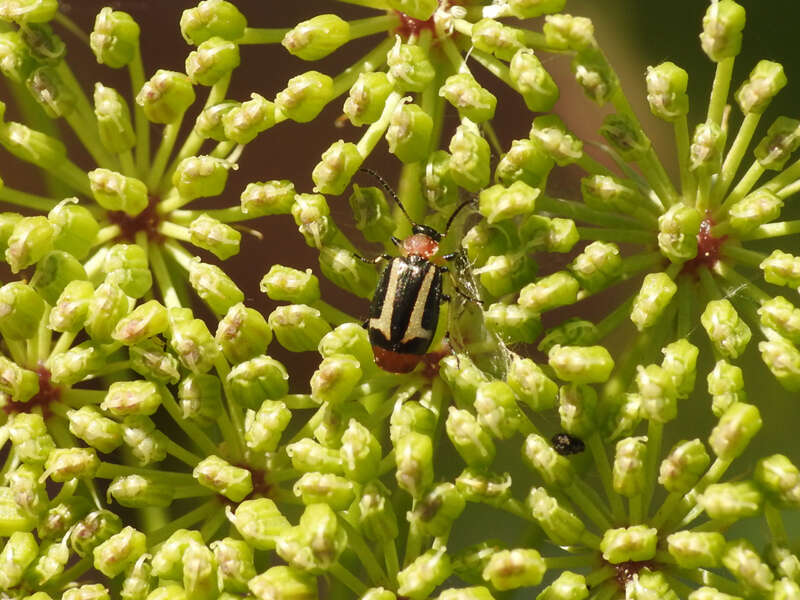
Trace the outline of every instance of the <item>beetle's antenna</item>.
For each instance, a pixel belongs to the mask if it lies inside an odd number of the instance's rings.
[[[446,236],[455,218],[462,209],[468,205],[476,203],[474,199],[469,199],[460,204],[451,215],[448,220],[446,224],[445,230],[443,235]]]
[[[370,168],[362,167],[358,170],[368,173],[377,179],[385,190],[389,193],[401,210],[411,224],[416,225],[415,221],[409,215],[395,192],[382,176]]]

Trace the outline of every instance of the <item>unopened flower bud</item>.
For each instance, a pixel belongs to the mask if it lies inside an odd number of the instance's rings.
[[[13,274],[25,268],[37,262],[51,250],[55,234],[54,226],[43,216],[35,216],[33,217],[24,217],[15,223],[11,234],[7,241],[7,247],[5,251],[5,257]]]
[[[7,590],[15,588],[21,581],[26,568],[34,561],[38,553],[38,545],[32,533],[24,531],[16,531],[10,535],[0,555],[0,563],[4,567],[0,571],[0,589]]]
[[[698,498],[698,505],[702,507],[711,519],[726,521],[734,521],[753,516],[762,509],[763,501],[763,496],[754,482],[750,481],[733,483],[719,483],[709,485]]]
[[[800,503],[800,471],[785,455],[776,454],[759,460],[756,466],[754,478],[759,485],[770,495],[770,499],[776,499],[781,507],[797,507]]]
[[[119,423],[103,416],[95,406],[86,405],[76,410],[69,410],[67,414],[70,432],[101,452],[108,453],[117,448],[122,442],[122,433]]]
[[[524,359],[517,357],[513,361],[509,369],[507,381],[515,393],[518,400],[524,403],[536,412],[554,407],[557,398],[558,386],[544,374],[541,368],[530,359]]]
[[[718,124],[711,122],[697,124],[690,148],[689,163],[689,170],[695,172],[709,174],[718,172],[721,166],[725,140],[725,136]]]
[[[45,303],[32,287],[20,281],[13,281],[0,287],[0,331],[5,338],[12,340],[24,340],[35,336],[44,313]]]
[[[356,226],[368,241],[375,242],[380,242],[391,236],[396,225],[390,208],[382,191],[375,187],[360,187],[354,183],[353,191],[348,200],[353,214]]]
[[[450,165],[451,175],[456,183],[471,193],[476,193],[487,185],[490,179],[490,150],[488,142],[482,137],[476,125],[468,123],[459,125],[449,144],[449,150],[451,154]]]
[[[220,320],[215,338],[229,363],[239,363],[264,353],[272,338],[272,333],[265,319],[260,312],[246,307],[241,303],[237,303],[228,310],[224,318]]]
[[[544,188],[547,177],[554,164],[553,160],[540,145],[529,139],[525,138],[512,141],[511,147],[508,152],[501,156],[495,170],[495,178],[503,184],[509,186],[516,182],[523,182],[528,185],[537,188]]]
[[[114,416],[120,418],[130,415],[140,415],[144,416],[153,414],[161,404],[161,396],[157,386],[153,382],[137,380],[138,381],[118,381],[111,384],[100,408]]]
[[[732,460],[743,452],[754,435],[760,430],[762,423],[759,410],[753,405],[740,402],[730,407],[722,416],[712,431],[709,437],[709,443],[716,455],[723,460]]]
[[[75,108],[75,96],[55,70],[51,67],[47,66],[35,69],[25,81],[27,89],[49,117],[56,118],[69,116]]]
[[[530,434],[526,439],[523,449],[523,457],[539,474],[548,486],[553,486],[561,488],[565,488],[573,483],[575,476],[573,468],[569,460],[555,451],[546,439],[536,434]]]
[[[541,487],[533,487],[527,499],[527,503],[533,517],[551,541],[557,545],[568,546],[579,544],[585,529],[583,522],[572,512],[563,506],[561,502],[555,497],[550,495],[546,489]]]
[[[524,48],[517,51],[512,57],[509,67],[509,75],[512,85],[522,96],[528,109],[534,112],[547,112],[551,110],[559,97],[559,90],[552,78],[531,49]]]
[[[209,306],[214,313],[219,316],[225,315],[231,307],[244,300],[244,294],[227,274],[215,265],[195,261],[189,267],[189,282],[197,293]]]
[[[517,304],[506,304],[499,301],[490,305],[484,313],[485,322],[488,329],[498,335],[506,344],[523,343],[532,343],[540,336],[542,329],[541,320],[538,314]]]
[[[776,296],[762,302],[761,306],[757,311],[762,325],[776,330],[779,334],[795,344],[800,342],[800,309],[796,308],[793,303],[782,296]]]
[[[108,210],[115,211],[123,211],[132,217],[138,214],[148,206],[148,190],[144,183],[134,177],[128,177],[116,172],[105,169],[96,169],[88,173],[89,181],[94,199],[99,205]]]
[[[677,291],[677,286],[666,273],[650,273],[645,276],[640,290],[634,299],[630,318],[640,332],[657,322]]]
[[[322,154],[321,161],[313,168],[312,179],[315,185],[314,192],[331,195],[338,195],[344,192],[353,176],[361,166],[364,158],[355,144],[341,140],[337,140]]]
[[[0,33],[0,71],[7,78],[16,83],[23,83],[29,76],[36,67],[37,63],[34,59],[30,50],[26,44],[22,32],[11,30]]]
[[[402,44],[398,36],[397,42],[387,54],[388,75],[393,79],[396,90],[406,92],[420,92],[435,78],[435,70],[428,57],[428,53],[422,46],[415,44]]]
[[[373,267],[354,256],[349,249],[326,245],[320,250],[319,259],[320,268],[325,277],[339,287],[359,297],[368,298],[372,296],[377,286],[377,273]]]
[[[72,528],[69,540],[70,545],[77,555],[83,557],[88,556],[96,546],[122,530],[123,526],[120,517],[108,510],[103,509],[91,512]]]
[[[666,121],[674,121],[688,114],[689,100],[686,92],[688,81],[688,75],[686,71],[671,62],[667,61],[656,66],[647,68],[646,80],[648,93],[647,98],[652,114]]]
[[[656,546],[658,539],[657,530],[643,525],[636,525],[631,527],[606,530],[600,544],[600,549],[603,554],[603,558],[613,564],[617,564],[628,561],[637,561],[650,560],[655,556]]]
[[[8,436],[14,448],[15,453],[22,462],[42,464],[53,450],[55,445],[52,438],[47,432],[44,420],[41,415],[21,412],[14,415],[8,426]]]
[[[220,353],[215,341],[204,322],[199,319],[189,319],[189,320],[173,323],[170,332],[170,344],[183,366],[193,373],[205,373],[214,365]]]
[[[451,390],[457,406],[464,407],[473,405],[479,385],[490,380],[468,357],[459,355],[458,357],[448,356],[440,361],[440,374]]]
[[[247,582],[248,588],[258,600],[280,599],[285,600],[316,600],[318,596],[318,584],[315,576],[301,569],[289,566],[276,566],[268,569],[263,573],[254,577]]]
[[[500,60],[511,61],[516,52],[525,48],[524,34],[521,30],[506,26],[498,21],[491,19],[482,19],[473,25],[471,35],[472,42],[477,49],[493,54]]]
[[[412,163],[425,159],[430,151],[431,139],[433,128],[433,119],[418,104],[406,103],[397,107],[391,116],[389,126],[386,132],[385,138],[388,144],[389,151],[404,163]]]
[[[293,352],[311,351],[315,350],[323,336],[331,331],[330,325],[322,317],[318,310],[306,305],[289,305],[277,307],[269,316],[268,322],[280,344],[285,348]]]
[[[736,358],[743,353],[751,337],[751,331],[745,322],[741,319],[731,303],[727,299],[710,301],[701,316],[701,322],[717,352],[725,358]]]
[[[241,37],[244,33],[247,23],[246,19],[233,3],[223,0],[202,0],[196,7],[185,10],[182,14],[180,22],[181,32],[187,43],[197,45],[214,36],[218,36],[230,40],[235,40]]]
[[[187,74],[193,83],[207,86],[211,86],[230,74],[241,62],[237,43],[218,37],[212,37],[199,44],[196,50],[192,51],[187,58],[185,64]]]
[[[568,130],[563,122],[558,116],[550,114],[536,117],[533,122],[529,138],[560,166],[565,166],[572,163],[581,158],[583,154],[582,141]]]
[[[140,28],[134,19],[126,12],[112,10],[110,7],[103,7],[95,18],[94,28],[90,36],[90,46],[96,57],[98,63],[117,69],[128,65],[135,57],[139,49],[139,42]]]
[[[357,126],[373,123],[379,119],[383,111],[387,99],[393,90],[393,83],[385,72],[380,71],[376,72],[361,72],[350,90],[349,95],[343,106],[343,113],[347,115],[352,125]]]
[[[660,423],[665,423],[677,417],[677,404],[678,392],[671,372],[656,364],[650,364],[645,367],[641,365],[637,366],[636,382],[641,403],[640,410],[642,417]]]
[[[94,342],[86,341],[66,351],[53,355],[50,362],[51,376],[52,382],[61,385],[73,385],[101,368],[106,364],[106,356],[102,349]]]
[[[266,355],[261,355],[233,366],[227,377],[233,397],[243,406],[253,409],[257,409],[265,398],[274,399],[280,399],[288,393],[288,374],[284,366],[276,360]]]
[[[240,502],[253,491],[251,472],[246,469],[234,466],[230,464],[222,458],[212,455],[199,462],[193,472],[193,476],[202,485],[224,496],[234,502]]]
[[[422,600],[429,597],[432,591],[449,577],[452,571],[451,561],[445,547],[438,550],[431,549],[417,557],[413,562],[397,574],[398,587],[397,594],[414,600]]]
[[[249,183],[241,195],[241,204],[242,212],[253,217],[274,214],[289,214],[294,203],[295,193],[294,185],[288,180],[273,180],[269,181]]]
[[[275,101],[277,108],[290,119],[297,122],[307,122],[313,120],[333,97],[333,80],[328,76],[316,71],[309,71],[289,79],[286,88],[277,94]]]
[[[222,588],[231,592],[237,592],[241,593],[247,591],[247,582],[257,575],[254,564],[253,548],[244,540],[227,537],[210,543],[210,548],[218,565]]]
[[[158,430],[152,420],[145,416],[132,415],[125,418],[122,424],[123,441],[130,449],[134,457],[143,465],[160,462],[166,457],[168,440],[165,434]]]
[[[349,24],[336,15],[332,14],[323,14],[299,23],[285,35],[281,43],[290,53],[302,59],[311,61],[323,58],[334,51],[350,39],[350,31]]]
[[[93,549],[94,563],[94,568],[110,578],[115,577],[134,564],[147,548],[145,534],[132,527],[128,526]]]
[[[751,72],[749,78],[740,86],[735,95],[737,101],[743,113],[755,113],[760,114],[764,112],[771,100],[786,84],[787,80],[781,64],[773,61],[761,60]]]
[[[31,287],[50,305],[55,305],[63,291],[71,281],[80,280],[86,280],[87,276],[83,266],[76,258],[67,252],[55,250],[48,253],[37,263],[35,272],[30,282]]]
[[[740,52],[742,39],[742,32],[745,22],[745,11],[743,7],[731,0],[721,0],[710,5],[703,18],[703,31],[700,35],[701,45],[704,51],[712,61],[719,62],[726,58],[734,57]]]
[[[144,508],[148,506],[169,506],[173,499],[174,488],[170,484],[137,474],[117,477],[110,483],[107,492],[108,502],[113,497],[116,502],[122,506],[130,508]]]
[[[767,190],[757,190],[735,203],[729,210],[729,220],[732,230],[742,236],[749,234],[761,225],[772,221],[780,216],[783,205],[783,200],[773,193]]]
[[[53,482],[63,482],[78,478],[93,478],[100,463],[94,448],[55,448],[48,456],[45,466],[45,473]]]
[[[389,7],[414,19],[421,21],[426,21],[432,17],[439,5],[436,0],[388,0]]]
[[[189,77],[182,73],[160,69],[150,80],[146,82],[136,96],[136,103],[142,107],[146,116],[151,122],[163,124],[173,123],[182,117],[185,112],[195,99],[195,93]]]
[[[548,362],[560,379],[574,383],[601,383],[607,381],[614,366],[614,362],[607,350],[601,346],[590,346],[586,347],[574,346],[570,347],[557,345],[550,349],[548,356]]]
[[[521,424],[521,413],[515,399],[513,389],[506,383],[502,381],[493,381],[484,383],[478,386],[474,406],[477,413],[478,423],[487,429],[498,439],[507,439],[513,435]]]
[[[497,590],[506,590],[539,585],[546,571],[545,561],[535,549],[514,549],[512,550],[504,550],[492,555],[482,574],[484,580],[491,583]]]
[[[66,159],[66,147],[56,138],[30,128],[20,123],[12,122],[0,128],[0,144],[10,153],[23,161],[31,163],[45,170],[53,170]]]
[[[251,99],[240,104],[225,112],[221,119],[223,131],[225,138],[238,144],[246,144],[253,140],[261,132],[272,127],[276,120],[276,114],[275,104],[256,93],[251,93]],[[244,198],[247,188],[242,196]],[[248,186],[258,184],[249,184]]]
[[[586,246],[583,251],[569,265],[569,269],[584,289],[591,293],[599,291],[611,284],[621,273],[622,261],[618,247],[612,243],[596,241]]]
[[[132,149],[136,142],[136,138],[131,119],[130,110],[126,101],[115,89],[103,85],[97,81],[94,91],[94,111],[97,121],[99,136],[104,148],[110,152],[119,153]]]
[[[271,550],[275,548],[275,541],[282,531],[290,527],[290,523],[281,513],[273,501],[267,498],[259,498],[252,500],[246,500],[237,506],[231,521],[238,532],[247,543],[257,550]]]
[[[415,498],[419,498],[429,487],[433,480],[433,464],[432,460],[433,452],[432,440],[429,436],[414,432],[409,432],[395,442],[395,459],[397,464],[396,477],[399,486]]]
[[[484,265],[472,271],[473,275],[479,275],[481,284],[492,297],[499,298],[516,292],[535,277],[537,266],[527,253],[518,252],[511,254],[506,254],[489,257]],[[535,313],[534,309],[528,312]]]
[[[742,539],[735,541],[729,542],[722,557],[722,563],[738,581],[761,595],[767,595],[772,589],[775,578],[769,567],[761,558],[750,542]]]
[[[698,209],[680,203],[673,206],[658,219],[659,227],[658,242],[661,253],[673,263],[682,263],[695,257],[697,253],[697,236],[702,220],[702,216]]]
[[[476,123],[481,123],[493,118],[495,112],[496,98],[493,94],[481,86],[470,73],[457,73],[449,77],[439,91],[439,95],[447,99],[458,111],[461,118],[467,118]]]
[[[800,121],[779,115],[769,128],[766,135],[755,148],[754,153],[758,162],[764,169],[781,171],[791,155],[800,144]]]
[[[160,383],[177,383],[180,378],[178,370],[178,360],[173,354],[166,351],[163,342],[157,338],[150,338],[138,344],[129,347],[129,354],[131,362],[131,369],[147,379]]]
[[[181,198],[188,201],[198,198],[218,196],[224,191],[231,164],[226,160],[206,155],[187,157],[180,162],[172,176],[172,182],[180,193]],[[194,221],[204,223],[208,221],[219,223],[204,213]],[[192,243],[194,243],[194,223],[190,227],[192,231]],[[235,237],[240,234],[236,231],[236,235],[229,233],[228,236]],[[210,241],[205,243],[210,245]]]
[[[445,535],[449,532],[454,522],[461,514],[465,508],[466,502],[456,486],[449,482],[445,482],[437,485],[416,502],[415,509],[408,513],[408,520],[422,532],[433,537]]]
[[[767,258],[763,260],[759,266],[764,273],[764,278],[766,282],[778,285],[793,287],[800,287],[800,258],[780,250],[776,249]]]

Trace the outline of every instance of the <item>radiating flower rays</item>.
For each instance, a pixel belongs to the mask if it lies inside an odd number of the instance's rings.
[[[743,165],[768,102],[786,83],[780,64],[762,60],[733,95],[743,120],[734,133],[728,103],[734,59],[740,49],[744,10],[732,0],[712,2],[703,21],[702,48],[717,66],[706,119],[689,134],[687,73],[670,62],[648,69],[646,81],[651,112],[674,126],[681,181],[671,182],[584,18],[563,14],[564,0],[507,0],[487,6],[426,0],[348,0],[376,13],[349,22],[336,15],[339,3],[290,29],[249,27],[245,2],[206,0],[183,13],[180,32],[193,47],[184,73],[159,70],[147,81],[139,52],[139,25],[126,13],[102,8],[88,41],[101,64],[130,71],[135,103],[99,82],[90,101],[64,59],[66,46],[50,25],[76,30],[53,0],[0,0],[0,70],[51,118],[63,118],[96,164],[84,171],[45,126],[2,121],[0,146],[45,171],[49,197],[0,186],[0,199],[28,212],[0,214],[2,251],[17,280],[0,287],[0,386],[7,420],[0,428],[5,451],[0,492],[0,592],[14,598],[292,598],[341,597],[482,600],[518,587],[543,599],[800,597],[800,562],[780,512],[800,507],[800,472],[785,455],[765,455],[747,477],[724,478],[763,423],[744,390],[764,364],[789,392],[800,390],[800,308],[769,286],[800,286],[800,258],[759,242],[800,232],[797,221],[780,221],[783,203],[799,186],[800,162],[788,162],[800,141],[800,122],[779,116],[755,145],[753,163]],[[378,276],[332,218],[326,197],[346,193],[363,238],[393,251],[391,237],[406,229],[379,188],[354,186],[352,179],[383,138],[404,167],[398,191],[412,218],[441,230],[463,194],[477,195],[478,224],[443,241],[447,252],[463,244],[467,258],[452,268],[450,353],[435,368],[398,376],[378,369],[360,317],[327,305],[308,265],[272,265],[260,289],[281,305],[267,317],[244,305],[246,294],[222,268],[193,256],[192,245],[225,260],[239,251],[240,232],[231,223],[269,214],[291,214],[307,244],[318,249],[321,273],[362,299],[372,296]],[[361,136],[332,143],[313,172],[314,193],[298,192],[288,179],[249,183],[236,207],[193,211],[191,201],[221,194],[246,145],[287,119],[313,127],[320,112],[334,100]],[[324,58],[353,39],[374,36],[374,49],[333,77],[313,69],[291,78],[282,90],[260,90],[243,103],[225,98],[241,44],[278,44],[306,62]],[[583,151],[583,144],[552,111],[561,93],[538,56],[547,52],[568,53],[577,81],[590,99],[613,108],[600,130],[619,169],[611,170]],[[520,94],[533,119],[529,132],[503,149],[491,125],[503,87]],[[708,405],[716,421],[709,435],[664,447],[668,428],[683,428],[681,404],[689,397]],[[322,359],[308,384],[295,380],[267,351],[272,339],[291,352],[318,351]],[[548,195],[548,174],[568,164],[583,169],[582,202]],[[598,322],[560,315],[615,296],[604,292],[627,279],[639,284]],[[766,520],[769,545],[727,534],[729,527],[753,516]],[[176,147],[183,119],[195,102],[197,85],[210,89],[189,135]],[[630,319],[637,331],[615,357],[602,344]],[[192,309],[191,288],[218,319],[215,337]],[[567,254],[566,267],[539,274],[543,254]],[[764,363],[742,361],[754,335]],[[537,344],[548,364],[526,357],[523,344]],[[499,89],[481,86],[472,71],[488,71]],[[150,155],[150,123],[159,125],[162,138]],[[460,118],[452,136],[444,121],[454,107]],[[705,379],[697,373],[709,352],[715,364]],[[541,32],[519,21],[544,15]],[[556,418],[562,435],[550,441]],[[512,521],[508,536],[496,524]]]

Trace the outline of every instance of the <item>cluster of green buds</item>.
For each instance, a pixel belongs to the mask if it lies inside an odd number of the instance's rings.
[[[190,47],[183,72],[158,70],[146,81],[137,22],[127,12],[101,8],[87,41],[99,64],[129,71],[133,98],[97,82],[91,100],[69,64],[61,34],[85,36],[55,0],[0,0],[0,69],[35,126],[7,120],[0,100],[0,147],[43,171],[45,193],[32,193],[0,184],[0,247],[10,275],[0,297],[0,597],[27,600],[313,599],[318,598],[492,600],[511,590],[545,600],[800,598],[800,552],[790,530],[800,504],[798,460],[770,449],[750,466],[741,458],[760,429],[781,430],[752,386],[800,391],[800,305],[768,286],[800,288],[800,257],[763,242],[800,233],[800,222],[781,217],[785,202],[800,188],[800,161],[789,162],[800,141],[800,122],[779,116],[753,145],[761,116],[787,80],[779,63],[761,60],[727,103],[746,15],[734,0],[713,0],[703,20],[702,50],[717,66],[706,117],[689,132],[688,73],[670,61],[647,69],[649,110],[674,128],[680,181],[672,181],[627,99],[588,19],[564,13],[565,0],[346,0],[374,13],[346,21],[336,3],[290,28],[251,27],[244,1],[204,0],[183,12],[179,30]],[[384,372],[358,310],[341,310],[323,298],[318,274],[359,299],[374,297],[381,263],[333,219],[342,194],[365,241],[394,256],[412,221],[445,234],[433,262],[451,300],[425,289],[442,312],[427,355],[409,373]],[[332,103],[341,106],[343,137],[323,148],[308,191],[286,178],[248,183],[238,206],[191,207],[193,201],[223,196],[248,143],[276,135],[285,120],[311,129]],[[260,289],[276,307],[263,314],[223,262],[240,252],[242,220],[291,214],[304,242],[318,253],[318,267],[278,265],[268,254]],[[281,90],[258,90],[242,101],[226,97],[244,44],[314,63],[361,37],[376,41],[359,60],[329,76],[325,65],[290,78]],[[592,157],[556,110],[560,91],[546,67],[550,54],[568,54],[578,87],[608,114],[600,128],[607,153]],[[358,186],[359,170],[384,148],[402,164],[395,209],[381,187]],[[525,137],[513,139],[492,125],[499,98],[521,95]],[[565,167],[582,174],[579,199],[557,197],[548,184],[552,171]],[[71,160],[56,125],[60,118],[93,163],[88,169]],[[307,384],[274,357],[304,352],[315,368]],[[429,306],[418,298],[406,325],[410,328]],[[764,536],[742,528],[754,516],[766,523]],[[399,310],[390,280],[383,312]],[[206,87],[205,103],[189,123],[198,90]],[[752,144],[753,162],[740,170]]]

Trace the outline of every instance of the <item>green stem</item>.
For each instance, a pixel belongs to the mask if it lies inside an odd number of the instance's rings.
[[[138,103],[134,102],[134,124],[136,135],[136,146],[135,150],[136,160],[136,168],[141,179],[146,175],[149,171],[150,151],[150,124],[146,117],[142,108]],[[133,59],[128,65],[128,69],[132,92],[136,96],[144,85],[145,81],[144,74],[144,68],[140,49],[138,46]]]
[[[164,125],[162,135],[162,139],[147,178],[146,181],[147,189],[154,192],[161,189],[163,183],[162,177],[166,168],[167,162],[175,144],[183,119],[183,115],[175,121]]]
[[[576,555],[570,555],[544,558],[545,563],[548,570],[556,570],[560,571],[565,570],[584,569],[592,565],[596,559],[595,554],[580,554]]]
[[[114,479],[115,477],[131,475],[140,475],[151,479],[157,482],[173,485],[192,485],[199,486],[190,473],[167,471],[159,469],[149,469],[138,466],[131,466],[101,461],[100,465],[96,472],[95,477],[102,479]]]
[[[758,239],[765,239],[778,237],[800,233],[800,220],[786,221],[761,225],[751,232],[740,237],[741,240],[746,241]]]
[[[635,298],[638,292],[635,292],[624,302],[620,304],[609,314],[596,324],[597,337],[597,341],[603,340],[608,335],[615,330],[624,322],[629,318],[632,305]]]
[[[713,194],[715,200],[714,205],[726,196],[725,195],[738,169],[755,132],[757,126],[761,117],[761,113],[748,113],[745,117],[729,150],[724,160],[719,177],[714,185]]]
[[[201,215],[207,215],[221,222],[226,223],[242,221],[252,219],[252,215],[248,215],[242,212],[241,206],[231,206],[226,208],[203,210],[175,210],[171,211],[170,218],[172,221],[180,223],[189,223]]]
[[[565,494],[574,505],[579,508],[596,527],[603,531],[609,529],[612,525],[608,518],[601,509],[602,505],[597,503],[597,498],[590,497],[586,492],[588,486],[583,486],[584,481],[577,479],[572,485],[564,490]]]
[[[47,213],[55,207],[60,201],[48,198],[13,189],[6,186],[0,186],[0,201],[18,206],[35,210]]]
[[[159,389],[162,400],[162,405],[167,411],[173,420],[184,432],[191,441],[201,450],[203,455],[215,455],[218,451],[217,446],[200,428],[184,419],[181,411],[171,392],[164,386],[160,384]]]
[[[390,49],[394,44],[394,39],[388,37],[372,50],[355,63],[343,71],[334,78],[333,87],[333,94],[331,100],[345,93],[350,89],[360,73],[375,71],[385,63],[387,54]]]
[[[612,483],[612,470],[601,438],[599,433],[595,432],[588,438],[587,443],[594,460],[601,482],[611,506],[612,514],[616,522],[624,522],[624,508],[620,496],[614,491]]]
[[[337,562],[329,567],[328,572],[352,591],[356,596],[361,597],[367,592],[368,588],[363,582],[340,563]]]
[[[722,118],[729,90],[734,63],[734,57],[729,57],[723,59],[717,63],[714,80],[710,97],[707,117],[707,121],[720,126],[722,122]]]
[[[724,244],[721,250],[722,256],[733,259],[736,262],[741,263],[747,266],[758,268],[761,263],[767,258],[767,255],[763,253],[750,250],[730,244]]]
[[[388,584],[388,579],[377,560],[371,548],[364,539],[359,531],[355,528],[344,518],[339,517],[338,522],[346,529],[349,548],[354,552],[365,569],[370,579],[372,584]]]
[[[152,243],[149,254],[151,267],[162,296],[164,304],[167,308],[177,308],[181,307],[181,303],[172,281],[169,271],[165,262],[162,249],[156,245]]]
[[[758,161],[754,161],[722,204],[715,212],[713,216],[716,222],[721,221],[733,205],[747,195],[764,172],[764,169]]]
[[[228,520],[224,511],[221,506],[219,509],[212,513],[210,518],[206,520],[200,529],[200,534],[204,541],[211,541],[214,537],[215,533],[219,530],[219,528]]]
[[[779,509],[778,509],[772,502],[766,501],[764,508],[764,514],[770,534],[772,543],[778,546],[786,546],[789,540],[785,526]]]
[[[372,151],[383,136],[388,127],[393,114],[403,101],[403,96],[398,92],[392,92],[386,100],[383,111],[379,119],[370,125],[356,145],[358,152],[362,158],[366,158]]]
[[[744,290],[754,301],[758,305],[765,301],[769,300],[773,297],[758,286],[740,274],[724,261],[718,261],[713,270],[730,283],[738,290]]]
[[[364,18],[351,21],[349,23],[350,40],[385,32],[397,28],[400,24],[400,19],[398,14],[394,13],[384,15]]]
[[[634,219],[628,217],[590,208],[582,203],[560,199],[543,195],[536,199],[537,209],[559,216],[564,217],[591,224],[613,228],[625,228],[637,230],[643,229],[643,225]]]
[[[656,238],[652,232],[644,231],[633,231],[629,229],[623,229],[584,227],[577,227],[581,240],[597,240],[611,242],[636,243],[644,245],[652,244]]]
[[[162,221],[157,228],[158,233],[164,236],[185,242],[191,242],[191,233],[188,228],[169,221]]]
[[[658,463],[661,453],[663,434],[663,424],[652,420],[648,420],[648,427],[645,464],[646,486],[642,498],[642,514],[646,514],[649,510],[657,480],[658,470]]]
[[[181,516],[174,519],[163,527],[154,531],[148,533],[148,542],[151,547],[165,540],[178,529],[189,528],[205,520],[216,511],[222,512],[222,507],[216,495],[199,506]]]
[[[679,165],[679,170],[681,182],[681,195],[684,203],[689,203],[689,199],[696,197],[696,182],[693,175],[689,169],[690,142],[687,119],[685,114],[673,122],[674,134]]]
[[[322,317],[332,325],[337,326],[346,323],[358,322],[357,320],[347,313],[336,308],[322,300],[318,300],[310,305],[320,311]]]
[[[268,44],[275,44],[280,43],[291,28],[268,28],[246,27],[242,37],[236,40],[237,45]]]
[[[470,55],[472,57],[488,71],[512,89],[516,89],[513,82],[510,77],[509,68],[506,64],[489,54],[482,51],[473,49]]]
[[[232,431],[228,431],[225,437],[227,442],[235,444],[233,449],[235,452],[234,461],[240,460],[244,455],[245,451],[244,430],[244,425],[242,411],[242,407],[237,403],[230,387],[228,376],[230,372],[230,367],[225,357],[220,354],[215,362],[215,368],[222,384],[225,397],[227,402],[228,414],[232,423]]]
[[[678,308],[676,329],[678,338],[687,338],[693,329],[694,299],[693,288],[688,275],[679,276],[678,287]]]

